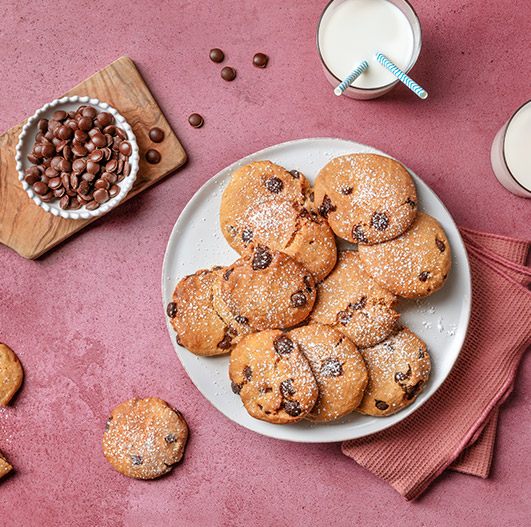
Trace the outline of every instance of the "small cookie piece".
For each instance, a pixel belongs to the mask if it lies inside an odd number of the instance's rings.
[[[314,213],[310,213],[304,208],[296,203],[280,199],[271,199],[249,209],[243,221],[242,236],[243,245],[247,248],[257,245],[264,245],[285,253],[292,257],[312,273],[317,283],[323,280],[330,272],[336,263],[337,255],[335,237],[327,221]]]
[[[270,330],[256,333],[245,337],[235,348],[231,354],[229,372],[233,392],[239,394],[246,409],[252,417],[276,424],[294,423],[304,418],[316,403],[318,395],[318,385],[307,360],[297,344],[280,330]]]
[[[13,468],[0,451],[0,478],[4,477],[6,475],[13,470]]]
[[[374,244],[395,238],[407,230],[415,218],[417,207],[417,198],[414,183],[408,171],[398,162],[388,157],[375,154],[351,154],[334,158],[321,170],[316,179],[314,190],[315,195],[314,206],[320,215],[327,218],[332,229],[337,236],[355,243]]]
[[[0,343],[0,405],[4,406],[8,404],[11,399],[21,386],[23,378],[23,370],[21,364],[16,355],[9,347],[4,344]]]
[[[411,331],[405,327],[383,342],[373,347],[360,350],[366,364],[369,375],[369,380],[364,396],[360,405],[356,410],[360,413],[375,416],[384,416],[394,414],[412,403],[423,388],[429,377],[431,369],[430,357],[426,349],[426,344]]]
[[[398,238],[378,245],[371,246],[359,245],[359,251],[360,259],[365,270],[379,283],[397,295],[408,298],[419,298],[424,297],[441,288],[448,275],[451,265],[451,252],[449,243],[443,229],[436,219],[424,213],[418,213],[416,220],[408,231]]]
[[[353,411],[361,402],[368,379],[367,370],[363,358],[352,341],[337,330],[329,326],[318,324],[312,324],[291,330],[287,335],[290,339],[297,343],[309,362],[319,388],[319,395],[316,403],[312,410],[307,414],[306,419],[317,422],[328,422],[339,418]]]
[[[168,472],[182,459],[188,436],[188,427],[182,415],[162,400],[157,398],[149,398],[143,399],[135,398],[122,403],[114,409],[105,427],[103,438],[103,452],[110,464],[119,472],[131,478],[148,480],[156,478]]]
[[[397,303],[398,298],[380,285],[363,270],[358,253],[354,251],[339,251],[337,265],[329,276],[317,286],[317,299],[310,317],[311,321],[332,326],[348,337],[359,347],[365,347],[372,346],[383,340],[395,331],[397,322],[400,316],[392,307]]]
[[[216,311],[213,302],[213,286],[217,272],[222,271],[223,267],[219,266],[209,270],[201,270],[184,278],[177,284],[172,297],[172,301],[167,307],[167,313],[174,329],[177,333],[177,342],[191,352],[201,356],[210,356],[228,353],[236,343],[235,339],[238,335],[238,331],[225,322]]]
[[[230,246],[242,255],[244,248],[244,244],[242,240],[242,231],[244,227],[244,219],[249,209],[273,198],[278,198],[304,205],[310,190],[310,184],[302,174],[295,170],[290,173],[283,168],[268,161],[257,161],[244,166],[233,173],[228,185],[223,193],[220,208],[220,224],[222,232]]]
[[[295,325],[307,318],[314,304],[316,296],[315,281],[310,272],[288,255],[262,246],[256,246],[251,253],[236,261],[224,271],[220,294],[221,298],[235,318],[244,317],[251,328],[258,330],[287,328]]]

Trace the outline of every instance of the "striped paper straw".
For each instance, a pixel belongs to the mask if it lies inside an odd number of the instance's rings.
[[[422,99],[426,99],[428,97],[428,93],[416,83],[406,74],[382,54],[378,53],[376,56],[376,60],[385,67],[410,89],[417,95]]]
[[[351,84],[354,80],[358,77],[368,68],[368,64],[366,61],[362,61],[352,72],[349,76],[334,89],[334,93],[338,96],[342,95],[342,94]]]

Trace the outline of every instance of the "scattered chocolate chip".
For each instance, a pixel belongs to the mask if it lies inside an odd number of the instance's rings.
[[[293,379],[286,379],[280,383],[280,393],[285,397],[289,397],[295,394],[297,392],[296,391],[293,387]]]
[[[245,316],[240,315],[236,315],[235,318],[235,320],[238,324],[247,325],[249,321],[248,320]]]
[[[415,208],[416,207],[416,203],[412,200],[413,199],[407,198],[406,203],[412,207],[413,208]]]
[[[263,270],[267,268],[271,264],[273,257],[264,247],[258,246],[255,251],[252,262],[252,270]]]
[[[227,281],[228,281],[229,278],[234,269],[232,268],[228,268],[223,275],[224,280]]]
[[[224,59],[224,54],[222,50],[218,48],[215,48],[211,49],[209,54],[210,60],[216,63],[221,63]]]
[[[173,318],[176,316],[177,312],[177,304],[174,302],[169,302],[167,306],[166,312],[168,316],[168,317]]]
[[[279,355],[289,354],[293,351],[294,345],[290,338],[285,335],[281,335],[276,337],[273,344],[276,351]]]
[[[436,239],[436,245],[439,250],[441,253],[445,251],[446,247],[444,242],[442,240]]]
[[[171,444],[176,442],[176,438],[174,434],[172,433],[171,433],[164,438],[167,443]]]
[[[110,427],[110,424],[113,419],[112,415],[111,418],[110,416],[107,422],[106,421],[105,430],[106,432],[109,431]]]
[[[298,401],[287,400],[285,399],[282,404],[282,407],[286,413],[292,417],[296,417],[300,415],[302,411],[300,407],[300,405]]]
[[[157,150],[153,149],[149,149],[146,153],[145,156],[148,163],[153,164],[157,164],[159,163],[161,159],[161,155]]]
[[[291,170],[289,173],[291,174],[294,179],[299,179],[301,175],[299,171],[295,170]]]
[[[222,79],[229,82],[234,80],[236,77],[236,71],[233,67],[225,66],[221,71],[221,75]]]
[[[253,57],[253,65],[256,67],[261,68],[265,68],[267,65],[269,57],[263,53],[256,53]]]
[[[291,303],[293,307],[297,308],[302,307],[306,305],[307,301],[306,295],[301,291],[299,291],[291,295]]]
[[[329,212],[332,212],[336,210],[336,206],[333,205],[330,199],[326,194],[323,199],[322,204],[318,207],[318,211],[321,216],[325,218],[329,218],[328,217]]]
[[[234,394],[235,394],[239,395],[242,387],[242,385],[238,384],[233,381],[231,381],[231,388]]]
[[[339,192],[344,195],[350,195],[352,193],[353,189],[353,187],[344,187],[346,188],[341,188]]]
[[[359,225],[355,225],[352,230],[352,237],[356,242],[361,243],[367,243],[367,238],[365,233]]]
[[[133,467],[134,466],[143,464],[143,460],[142,456],[138,455],[130,455]]]
[[[395,382],[400,383],[407,379],[411,376],[411,367],[409,364],[408,370],[406,373],[400,372],[396,372],[394,376],[394,378]]]
[[[268,190],[273,193],[277,194],[281,192],[283,190],[284,186],[282,180],[277,177],[272,177],[265,181],[265,185]]]
[[[342,375],[343,371],[342,366],[339,360],[335,357],[329,357],[322,362],[320,371],[323,376],[336,377]]]
[[[232,344],[232,339],[229,335],[225,335],[222,341],[217,344],[217,347],[221,349],[226,350],[230,348]]]
[[[423,383],[422,379],[421,381],[420,381],[416,384],[412,386],[409,386],[404,389],[405,393],[406,399],[410,400],[414,398],[420,390]]]
[[[342,311],[338,312],[337,316],[338,322],[345,326],[349,323],[352,317],[352,313],[347,310]]]
[[[250,228],[246,227],[242,230],[242,235],[241,235],[243,243],[246,245],[253,239],[253,232]]]
[[[310,294],[312,293],[312,285],[311,280],[309,276],[304,276],[303,280],[306,287],[306,291]]]
[[[387,229],[389,225],[389,220],[388,215],[382,212],[375,212],[372,217],[371,220],[371,225],[377,230],[378,230],[382,231]]]
[[[250,381],[252,377],[252,370],[250,367],[246,366],[243,370],[243,372],[244,376],[247,381]]]
[[[163,141],[165,135],[163,130],[161,128],[157,127],[152,127],[149,132],[149,136],[152,142],[157,143],[159,143]]]
[[[379,410],[384,411],[389,408],[389,405],[383,401],[379,400],[375,400],[375,405]]]
[[[425,282],[427,279],[429,275],[429,272],[425,271],[424,271],[420,273],[418,277],[421,282]]]
[[[189,117],[188,120],[190,125],[196,128],[198,128],[202,127],[204,123],[204,119],[203,118],[200,114],[196,113],[192,113]]]
[[[360,300],[354,303],[349,304],[349,308],[350,307],[355,310],[359,310],[365,307],[366,303],[366,297],[364,296],[360,298]]]

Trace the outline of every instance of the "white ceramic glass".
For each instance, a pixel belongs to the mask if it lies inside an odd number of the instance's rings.
[[[528,101],[519,108],[497,133],[491,146],[491,163],[494,174],[503,186],[514,194],[531,199],[531,101]]]
[[[421,47],[421,31],[419,19],[411,5],[405,0],[332,0],[323,11],[318,24],[317,33],[317,46],[325,76],[335,88],[365,59],[370,67],[354,81],[342,94],[357,99],[370,99],[378,97],[388,92],[400,81],[383,66],[376,61],[375,54],[380,52],[404,72],[408,73],[414,65],[419,55]]]

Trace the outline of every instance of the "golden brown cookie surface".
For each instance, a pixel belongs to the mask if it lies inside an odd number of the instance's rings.
[[[129,477],[140,479],[154,479],[170,471],[176,463],[180,461],[183,456],[188,436],[188,427],[183,417],[177,410],[173,409],[165,402],[157,398],[151,398],[141,399],[135,398],[120,404],[113,411],[106,425],[103,440],[103,452],[110,464],[119,472]]]
[[[364,347],[372,346],[385,339],[395,330],[399,315],[393,307],[399,299],[380,285],[362,269],[358,253],[354,251],[339,251],[337,265],[329,276],[317,286],[317,299],[310,317],[312,321],[332,326],[351,339],[357,346]]]
[[[335,237],[327,221],[314,213],[310,213],[304,208],[296,203],[276,198],[263,202],[249,209],[243,220],[242,239],[244,247],[259,245],[264,245],[283,252],[291,256],[312,273],[318,283],[330,273],[336,262],[336,248]]]
[[[248,413],[254,418],[277,424],[284,424],[296,422],[304,418],[313,407],[318,397],[318,386],[307,359],[301,351],[297,343],[277,329],[255,333],[245,337],[235,348],[231,354],[229,372],[233,392],[239,395]]]
[[[8,404],[11,399],[21,386],[23,378],[23,370],[21,364],[16,355],[9,347],[4,344],[0,343],[0,405],[4,406]]]
[[[443,229],[436,219],[424,213],[419,212],[412,226],[401,236],[393,240],[373,246],[359,245],[359,254],[364,270],[377,281],[396,295],[408,298],[418,298],[426,296],[441,288],[450,270],[451,264],[451,252],[449,243]]]
[[[296,170],[289,172],[283,168],[268,161],[257,161],[244,166],[232,174],[230,181],[222,196],[220,211],[220,224],[222,232],[227,241],[240,255],[245,247],[242,238],[243,223],[245,216],[250,208],[254,207],[265,201],[277,198],[303,205],[307,201],[310,185],[304,176]]]
[[[196,355],[206,356],[219,355],[229,352],[235,344],[234,340],[238,335],[238,331],[225,322],[217,312],[214,305],[214,285],[218,272],[223,271],[223,267],[216,267],[211,270],[201,270],[184,278],[177,284],[172,297],[172,301],[167,307],[167,314],[174,329],[177,333],[177,342]]]
[[[425,343],[411,331],[404,327],[395,334],[376,346],[360,350],[366,363],[369,375],[369,381],[362,402],[356,410],[360,413],[375,416],[384,416],[393,414],[412,403],[423,388],[429,377],[431,369],[430,357],[426,349]]]
[[[315,281],[310,272],[288,255],[262,246],[256,246],[252,252],[234,263],[224,272],[220,295],[234,317],[244,317],[251,328],[260,330],[291,327],[305,320],[312,309],[316,296]]]
[[[408,171],[398,162],[388,157],[375,154],[351,154],[334,158],[318,174],[314,188],[314,207],[320,215],[328,219],[330,225],[335,234],[342,238],[355,243],[371,244],[378,243],[397,237],[409,227],[415,218],[417,207],[417,199],[414,183]]]
[[[0,453],[0,478],[4,477],[6,475],[13,470],[13,468],[11,464],[7,461],[1,452]]]
[[[337,419],[353,411],[359,404],[363,396],[368,380],[368,375],[363,358],[351,340],[335,329],[329,326],[318,324],[311,324],[290,331],[287,336],[299,345],[301,350],[308,360],[317,382],[319,389],[319,394],[316,404],[306,418],[312,421],[325,422]]]

